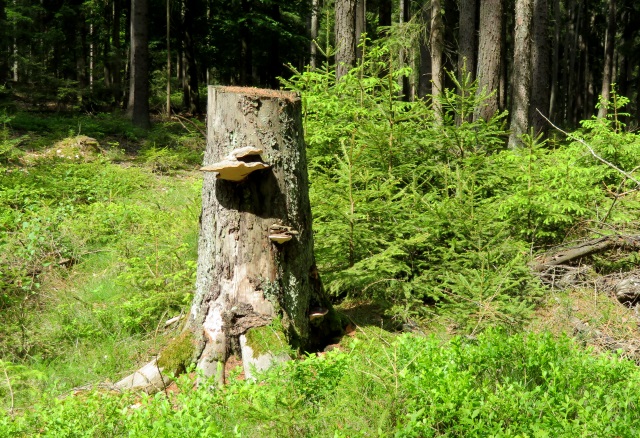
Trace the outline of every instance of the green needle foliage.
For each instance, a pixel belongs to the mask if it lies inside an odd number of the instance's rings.
[[[535,303],[540,290],[526,265],[533,250],[584,234],[585,229],[628,225],[637,201],[635,195],[611,199],[610,192],[621,194],[633,186],[617,172],[594,158],[580,142],[548,142],[532,135],[523,136],[524,148],[506,150],[505,114],[498,114],[487,121],[471,117],[487,96],[478,96],[476,86],[465,73],[461,78],[449,75],[454,88],[446,89],[439,98],[444,112],[442,122],[437,121],[430,106],[431,97],[408,102],[401,98],[400,78],[413,74],[408,68],[397,69],[391,55],[391,41],[364,41],[361,47],[365,54],[362,62],[336,84],[330,65],[296,74],[284,85],[302,94],[309,160],[316,251],[323,278],[331,293],[338,298],[348,296],[382,301],[400,318],[441,312],[449,316],[460,330],[475,332],[496,322],[517,329]],[[637,134],[622,132],[620,107],[627,101],[619,97],[613,100],[612,119],[585,121],[583,135],[605,157],[625,169],[634,169],[639,163]]]

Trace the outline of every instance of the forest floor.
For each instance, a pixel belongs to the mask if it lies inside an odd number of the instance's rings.
[[[4,323],[0,329],[0,360],[6,380],[0,387],[0,405],[12,412],[22,412],[39,399],[68,395],[77,387],[117,381],[154,357],[180,331],[181,324],[164,325],[167,321],[188,311],[195,277],[201,182],[199,167],[204,140],[199,131],[179,122],[159,124],[151,134],[144,136],[117,118],[96,124],[91,118],[78,122],[78,129],[70,134],[65,118],[53,118],[46,126],[24,114],[13,119],[11,133],[4,141],[15,146],[0,169],[0,201],[5,209],[0,217],[7,230],[0,239],[3,295],[0,310]],[[594,347],[589,355],[616,349],[611,339],[630,349],[618,353],[636,359],[633,348],[640,340],[640,320],[634,310],[619,303],[614,297],[583,286],[560,290],[547,289],[525,328],[525,332],[575,337],[581,345]],[[330,349],[352,351],[355,340],[391,345],[405,332],[447,343],[463,332],[444,315],[414,320],[387,316],[385,304],[364,300],[345,300],[336,306],[351,321],[344,340]],[[238,379],[241,371],[228,370]],[[489,307],[484,318],[493,318]]]

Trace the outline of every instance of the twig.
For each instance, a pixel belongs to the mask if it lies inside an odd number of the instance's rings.
[[[635,183],[640,187],[640,181],[636,180],[633,176],[614,165],[596,154],[592,147],[583,140],[563,130],[551,122],[546,116],[541,113],[539,109],[535,109],[540,115],[543,118],[553,127],[568,137],[571,138],[585,146],[595,158],[610,167],[614,169]]]
[[[190,132],[188,128],[182,123],[181,119],[182,119],[190,123],[206,138],[206,134],[202,129],[201,131],[200,127],[191,120],[187,118],[181,116],[175,113],[174,114],[174,115],[185,129],[186,130]]]
[[[0,361],[0,362],[3,366],[3,370],[4,374],[7,384],[10,395],[11,401],[10,407],[9,411],[10,415],[13,415],[14,409],[14,395],[11,384],[10,379],[8,375],[6,365],[4,362]]]

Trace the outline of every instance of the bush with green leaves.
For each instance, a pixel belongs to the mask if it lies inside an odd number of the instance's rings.
[[[406,335],[394,338],[368,330],[369,340],[352,340],[345,352],[334,351],[283,364],[259,376],[257,381],[241,381],[232,376],[223,388],[204,380],[194,389],[192,379],[185,375],[178,379],[179,391],[139,397],[132,394],[84,393],[55,400],[47,398],[35,406],[12,417],[0,412],[0,436],[85,436],[92,437],[145,436],[342,437],[392,436],[403,437],[436,437],[535,436],[539,437],[636,436],[640,431],[639,394],[640,372],[634,363],[615,355],[598,355],[582,348],[566,337],[557,339],[548,334],[522,334],[511,336],[500,330],[488,330],[474,339],[457,337],[449,341]]]

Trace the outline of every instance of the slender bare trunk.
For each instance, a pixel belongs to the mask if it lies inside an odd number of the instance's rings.
[[[547,123],[536,110],[548,115],[549,103],[549,50],[548,27],[548,5],[547,0],[534,0],[533,5],[533,11],[531,53],[532,80],[531,85],[531,100],[530,119],[535,133],[539,133],[546,130]]]
[[[516,0],[515,11],[514,59],[512,116],[511,121],[511,133],[509,139],[509,147],[514,148],[521,145],[520,137],[528,131],[529,127],[529,112],[531,88],[531,27],[533,8],[533,0]]]
[[[443,116],[442,111],[442,106],[440,98],[444,89],[443,76],[444,76],[442,63],[444,46],[444,25],[441,12],[441,0],[431,0],[431,23],[430,27],[431,31],[431,41],[432,89],[432,105],[436,122],[441,125]]]
[[[356,60],[361,62],[363,54],[362,48],[358,46],[360,46],[362,36],[366,31],[366,0],[356,0],[355,25],[355,33],[356,55]]]
[[[557,104],[559,100],[558,94],[559,90],[558,84],[559,82],[559,71],[560,35],[561,21],[560,0],[553,0],[553,30],[552,62],[551,85],[549,107],[549,115],[552,120],[557,119]]]
[[[310,65],[311,69],[315,69],[317,66],[317,51],[316,40],[318,37],[319,15],[318,16],[319,8],[319,0],[312,0],[311,10],[310,27],[310,35],[311,39],[309,51],[310,51]]]
[[[150,127],[149,104],[149,74],[148,31],[149,17],[148,0],[131,0],[131,17],[130,78],[129,101],[127,108],[127,115],[132,121],[133,125],[146,129]]]
[[[604,61],[601,92],[601,105],[598,112],[598,119],[607,116],[607,106],[610,100],[611,88],[611,84],[613,80],[614,49],[614,45],[616,29],[616,0],[608,0],[608,6],[607,27],[605,39]]]
[[[171,52],[170,35],[171,23],[170,4],[171,6],[170,0],[166,0],[166,48],[167,52],[166,65],[167,70],[166,75],[166,111],[167,117],[171,117]]]

